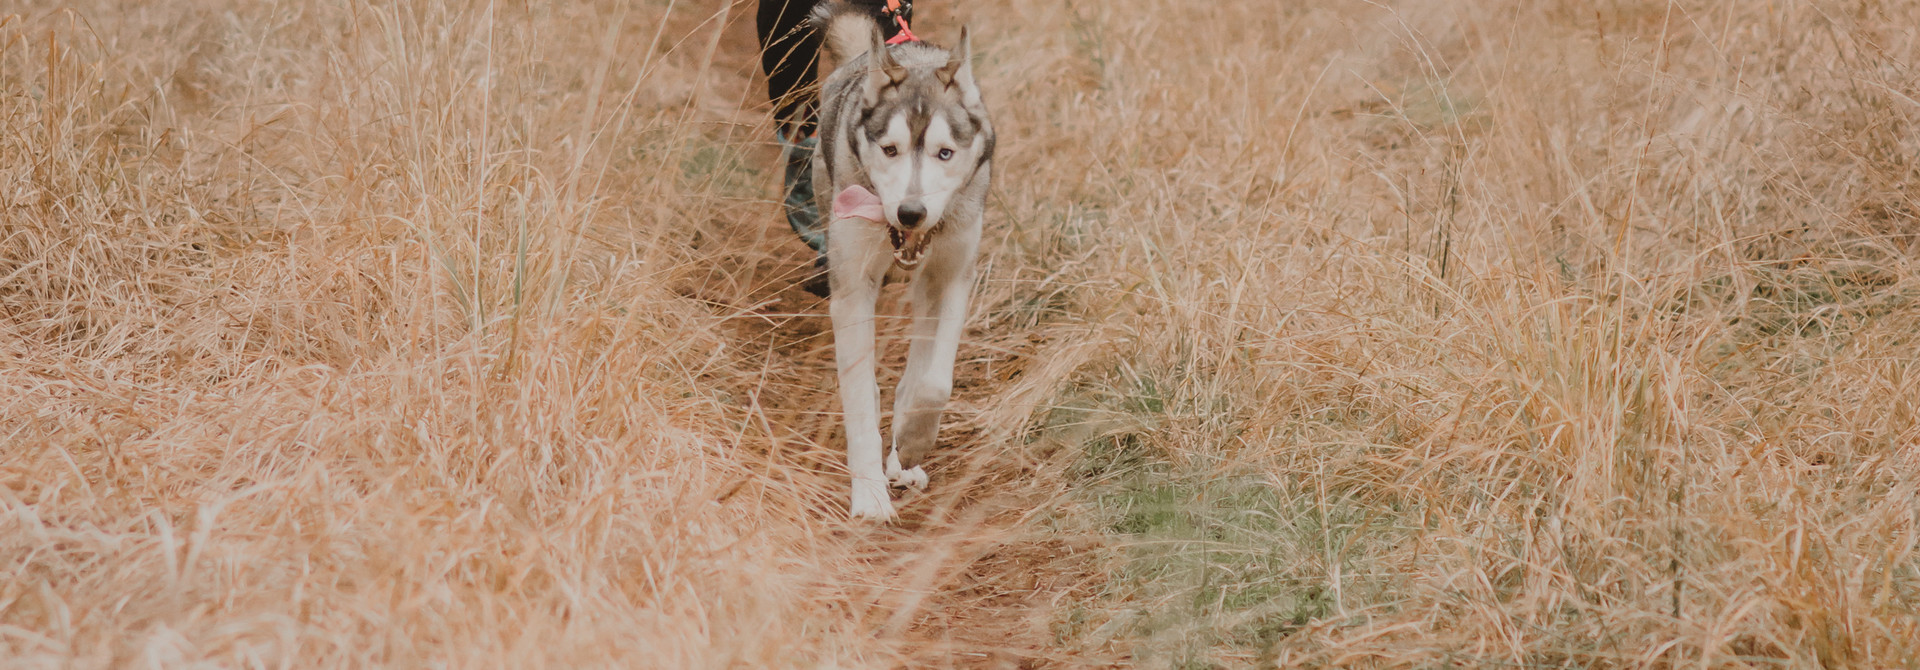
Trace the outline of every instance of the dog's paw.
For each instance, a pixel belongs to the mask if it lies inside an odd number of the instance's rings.
[[[892,521],[895,517],[895,513],[886,484],[882,480],[856,479],[852,485],[850,512],[851,517],[858,520],[885,522]]]
[[[890,478],[890,486],[897,488],[908,488],[916,490],[924,490],[928,484],[929,478],[923,467],[917,466],[910,469],[896,471]]]
[[[928,477],[923,468],[919,466],[910,469],[902,470],[897,451],[890,451],[886,459],[884,470],[891,487],[898,488],[910,488],[917,491],[924,490],[928,482]]]

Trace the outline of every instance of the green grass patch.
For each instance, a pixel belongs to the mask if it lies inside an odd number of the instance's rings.
[[[1355,491],[1343,492],[1315,486],[1310,473],[1289,472],[1260,458],[1277,452],[1241,443],[1236,422],[1195,420],[1220,413],[1216,404],[1180,391],[1196,386],[1167,381],[1178,375],[1129,374],[1095,398],[1082,393],[1045,414],[1039,433],[1071,450],[1069,474],[1077,482],[1090,530],[1109,536],[1117,568],[1096,594],[1062,612],[1055,629],[1064,644],[1111,646],[1127,651],[1141,668],[1238,668],[1271,656],[1274,649],[1303,626],[1380,603],[1390,591],[1381,571],[1367,564],[1368,555],[1382,555],[1400,535],[1389,522],[1402,514]]]
[[[699,138],[694,138],[683,154],[681,165],[682,177],[689,184],[723,198],[734,199],[746,199],[755,197],[761,193],[765,179],[755,163],[746,159],[744,146]]]

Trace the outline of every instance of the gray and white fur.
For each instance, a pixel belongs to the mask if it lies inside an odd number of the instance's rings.
[[[928,482],[922,463],[936,442],[940,418],[950,396],[956,353],[967,315],[996,139],[970,65],[970,44],[965,28],[951,51],[918,41],[888,46],[871,15],[840,0],[829,0],[814,9],[813,21],[839,65],[822,85],[818,149],[814,159],[816,199],[821,211],[830,212],[835,196],[851,186],[863,186],[880,199],[885,223],[859,218],[835,218],[828,226],[830,306],[852,481],[850,511],[856,519],[891,520],[895,513],[888,486],[922,488]],[[890,269],[907,274],[912,318],[908,360],[895,394],[891,447],[882,458],[876,377],[875,314],[877,297]]]

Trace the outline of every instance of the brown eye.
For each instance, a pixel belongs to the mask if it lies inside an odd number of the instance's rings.
[[[890,146],[883,146],[882,149],[884,155],[889,158],[897,157],[898,149],[894,146],[888,145]]]
[[[954,151],[949,148],[943,148],[936,154],[938,159],[944,161],[950,160],[954,155]]]

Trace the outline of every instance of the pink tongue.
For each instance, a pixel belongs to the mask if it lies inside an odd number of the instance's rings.
[[[881,200],[861,185],[853,185],[845,189],[833,199],[832,214],[835,219],[860,218],[882,223],[885,219]]]

